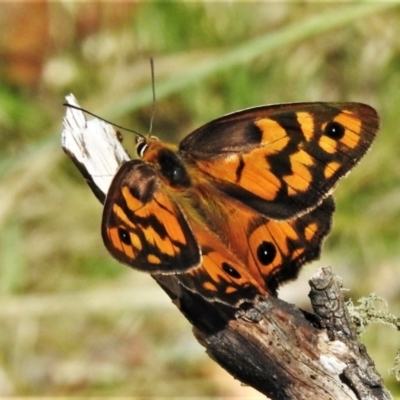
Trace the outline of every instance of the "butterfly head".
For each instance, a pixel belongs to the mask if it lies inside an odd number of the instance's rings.
[[[190,186],[190,180],[185,166],[177,152],[178,150],[177,145],[162,143],[157,137],[153,136],[146,137],[138,136],[136,140],[136,148],[137,154],[142,161],[153,166],[154,169],[158,172],[160,177],[169,185],[173,187],[186,187]]]
[[[136,151],[139,158],[143,158],[146,152],[153,141],[159,142],[159,140],[156,136],[152,136],[146,137],[141,135],[137,135],[136,138]]]

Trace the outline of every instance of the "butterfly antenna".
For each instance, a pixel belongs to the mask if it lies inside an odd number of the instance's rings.
[[[139,136],[144,138],[144,135],[134,130],[121,126],[99,116],[83,108],[67,103],[63,103],[63,107],[64,106],[78,110],[84,112],[89,115],[90,115],[107,123],[117,128],[121,129],[125,131],[131,132]]]
[[[154,67],[154,61],[152,57],[150,59],[151,76],[152,90],[153,103],[152,101],[152,112],[150,121],[149,134],[150,135],[152,131],[155,112],[156,97],[155,94],[155,86]]]

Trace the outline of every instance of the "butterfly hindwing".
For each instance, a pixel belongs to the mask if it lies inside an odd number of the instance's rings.
[[[291,220],[283,221],[268,220],[263,217],[255,218],[252,224],[248,226],[247,237],[247,244],[243,250],[243,254],[247,249],[247,266],[253,272],[256,268],[264,279],[265,285],[273,295],[281,283],[295,279],[303,265],[319,258],[323,242],[331,227],[334,204],[332,197],[328,197],[318,206],[310,212]]]
[[[252,276],[248,269],[239,261],[230,254],[226,247],[221,248],[219,252],[214,245],[211,247],[202,247],[203,261],[201,266],[193,269],[186,273],[176,275],[177,279],[183,286],[210,301],[215,301],[236,307],[245,302],[250,302],[254,300],[257,295],[265,295],[267,292],[262,284],[258,283]]]
[[[265,295],[267,291],[265,289],[264,282],[256,280],[247,267],[223,242],[220,237],[203,225],[197,220],[189,216],[188,220],[194,232],[202,253],[202,264],[197,268],[192,269],[188,272],[177,274],[176,276],[179,282],[188,289],[203,296],[205,298],[211,301],[218,301],[233,306],[237,306],[246,301],[252,301],[258,295]]]
[[[274,219],[288,219],[304,213],[318,204],[331,192],[339,179],[348,173],[367,151],[374,139],[379,125],[379,121],[376,111],[367,105],[356,103],[296,103],[294,104],[265,106],[241,111],[220,118],[200,128],[184,139],[179,146],[182,157],[190,162],[222,191],[268,217]]]
[[[200,250],[195,237],[180,208],[170,196],[152,167],[140,160],[131,160],[122,165],[114,178],[109,190],[104,206],[102,226],[102,235],[105,246],[117,260],[134,268],[151,273],[174,273],[188,270],[199,265],[201,261]]]

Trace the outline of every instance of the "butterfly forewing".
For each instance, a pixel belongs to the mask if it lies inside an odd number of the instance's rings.
[[[379,121],[376,111],[367,105],[356,103],[299,103],[293,104],[260,107],[237,112],[218,119],[197,130],[182,141],[180,148],[183,157],[192,163],[220,189],[230,196],[250,206],[267,217],[274,219],[289,219],[302,214],[318,205],[332,190],[339,179],[348,173],[366,152],[373,141],[379,125]]]
[[[152,167],[139,160],[133,160],[123,164],[114,178],[109,190],[104,206],[102,226],[102,235],[105,246],[118,261],[137,269],[151,273],[174,273],[188,270],[199,265],[201,261],[200,250],[195,237],[180,208],[167,192]]]

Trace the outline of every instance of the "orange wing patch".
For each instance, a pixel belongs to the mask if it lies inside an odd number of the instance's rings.
[[[312,114],[308,112],[303,112],[301,111],[297,113],[297,119],[300,125],[302,131],[307,142],[313,140],[314,136],[315,128],[315,122]]]

